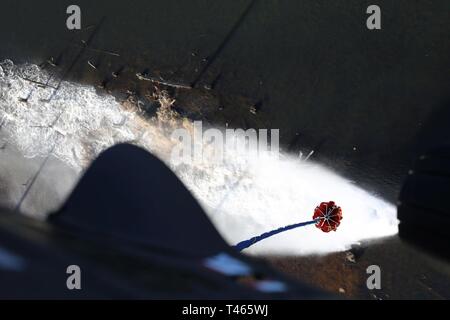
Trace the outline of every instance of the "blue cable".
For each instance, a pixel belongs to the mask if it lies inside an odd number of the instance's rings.
[[[321,219],[315,219],[315,220],[304,222],[299,223],[290,225],[273,230],[251,238],[240,242],[233,247],[237,249],[237,250],[241,251],[247,248],[260,241],[279,233],[290,230],[292,229],[317,223],[317,221]]]

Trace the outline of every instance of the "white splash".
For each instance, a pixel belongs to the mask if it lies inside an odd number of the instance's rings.
[[[81,170],[100,152],[111,145],[125,141],[133,142],[155,153],[170,166],[201,203],[224,238],[231,244],[284,225],[310,220],[314,209],[320,202],[332,200],[342,207],[344,218],[337,232],[326,234],[312,226],[296,229],[260,242],[246,251],[253,254],[273,253],[294,254],[322,253],[345,250],[361,240],[382,237],[394,234],[398,231],[395,207],[359,188],[351,182],[318,164],[285,155],[278,159],[267,157],[253,158],[248,161],[230,153],[222,164],[211,163],[174,165],[170,161],[170,150],[176,142],[169,139],[171,131],[180,126],[190,128],[190,122],[185,119],[175,119],[171,116],[167,117],[168,110],[149,120],[145,120],[132,108],[117,101],[110,95],[98,95],[92,87],[64,82],[50,101],[46,100],[52,93],[52,88],[41,87],[23,78],[46,83],[49,75],[34,65],[15,66],[11,61],[0,62],[0,137],[20,150],[25,157],[47,156],[50,152],[72,168]],[[59,177],[46,177],[51,180]]]

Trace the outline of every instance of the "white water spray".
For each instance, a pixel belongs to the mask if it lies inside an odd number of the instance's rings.
[[[159,117],[144,119],[126,104],[117,102],[111,95],[98,95],[92,87],[63,82],[57,93],[50,101],[45,100],[51,95],[51,88],[42,88],[24,78],[46,83],[49,75],[34,65],[17,66],[7,61],[0,64],[0,139],[18,149],[24,157],[36,159],[47,155],[53,149],[52,155],[66,164],[68,169],[79,172],[104,149],[119,142],[133,142],[155,153],[170,166],[201,203],[220,232],[231,245],[242,240],[284,225],[310,220],[314,209],[320,202],[332,200],[342,207],[344,218],[337,232],[326,234],[312,226],[290,231],[265,240],[249,249],[249,253],[306,254],[346,250],[353,244],[361,240],[382,237],[394,234],[398,231],[395,207],[363,190],[351,182],[318,164],[285,155],[278,159],[267,157],[244,159],[230,153],[222,163],[209,162],[175,165],[170,162],[170,150],[176,142],[170,139],[170,133],[177,127],[191,128],[191,123],[186,119],[175,119],[170,113],[170,106],[159,112]],[[47,188],[57,185],[49,182],[58,181],[59,177],[46,174]],[[8,167],[17,170],[12,163],[1,163],[0,168]],[[43,194],[55,190],[38,190]],[[8,159],[0,154],[0,161]]]

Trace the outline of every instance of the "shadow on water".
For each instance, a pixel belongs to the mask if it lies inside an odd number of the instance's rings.
[[[430,116],[425,122],[415,139],[415,143],[413,151],[415,156],[418,156],[422,153],[443,145],[450,145],[450,99],[449,99],[439,104],[438,105]]]

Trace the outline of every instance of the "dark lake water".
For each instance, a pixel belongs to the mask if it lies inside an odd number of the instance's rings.
[[[372,2],[355,0],[343,1],[255,1],[248,14],[242,16],[250,1],[165,0],[125,1],[75,1],[82,9],[82,27],[89,29],[84,32],[69,31],[65,26],[67,6],[74,1],[58,0],[45,1],[1,0],[2,18],[0,22],[0,59],[9,58],[17,62],[41,62],[52,56],[60,59],[61,66],[67,66],[79,48],[79,37],[87,40],[93,25],[105,20],[92,42],[92,47],[120,54],[120,57],[94,51],[87,52],[82,60],[97,60],[104,70],[114,70],[123,66],[133,72],[148,69],[150,73],[185,84],[195,82],[205,65],[209,66],[198,80],[197,86],[214,84],[214,90],[222,97],[234,96],[243,97],[259,106],[256,120],[249,115],[244,124],[256,127],[279,128],[284,147],[294,152],[314,149],[316,158],[391,200],[395,199],[402,179],[416,154],[432,146],[450,142],[450,76],[450,15],[449,0],[419,1],[376,1],[382,10],[382,30],[370,31],[366,28],[366,8]],[[85,64],[76,67],[70,77],[90,79],[84,75]],[[226,118],[218,116],[209,120],[223,123]]]

